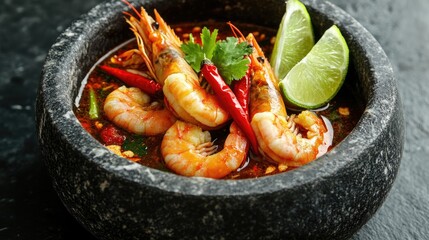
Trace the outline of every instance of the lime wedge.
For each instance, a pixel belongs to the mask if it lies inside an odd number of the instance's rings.
[[[287,105],[300,108],[313,109],[324,105],[330,101],[336,94],[341,87],[345,79],[348,68],[349,58],[349,50],[347,44],[338,27],[333,24],[323,35],[308,54],[296,65],[295,65],[283,80],[279,84],[281,92]]]
[[[279,79],[283,79],[293,66],[294,66],[303,58],[304,58],[314,45],[314,35],[310,17],[305,6],[298,0],[288,0],[286,6],[286,12],[283,17],[278,30],[272,54],[270,60],[270,62],[275,74]]]

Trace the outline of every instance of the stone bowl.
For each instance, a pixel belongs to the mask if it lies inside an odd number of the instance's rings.
[[[82,128],[73,112],[73,103],[82,80],[94,63],[109,50],[132,36],[124,20],[122,12],[130,9],[121,2],[115,0],[100,4],[74,22],[59,37],[49,52],[43,70],[37,100],[37,120],[41,154],[60,198],[71,214],[92,234],[101,239],[175,238],[254,239],[260,238],[317,239],[343,239],[351,236],[368,221],[384,201],[395,179],[402,155],[404,134],[403,115],[395,79],[390,63],[381,47],[370,33],[344,11],[330,3],[317,0],[304,0],[310,13],[316,32],[321,33],[333,24],[338,24],[350,48],[352,71],[356,71],[357,77],[351,84],[365,107],[363,114],[355,129],[331,151],[313,162],[300,168],[272,176],[242,180],[216,180],[201,178],[189,178],[148,168],[119,157],[109,151]],[[260,5],[259,0],[239,1],[215,0],[150,0],[132,3],[136,6],[143,4],[149,11],[155,7],[169,23],[202,20],[210,18],[253,23],[268,27],[277,28],[285,9],[283,0],[266,0]]]

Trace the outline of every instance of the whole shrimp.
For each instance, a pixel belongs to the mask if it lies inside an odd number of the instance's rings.
[[[254,46],[254,51],[251,56],[251,68],[253,75],[251,82],[250,103],[250,113],[251,125],[257,137],[259,146],[259,153],[276,162],[286,164],[289,166],[301,166],[317,158],[319,145],[323,144],[324,133],[327,131],[323,121],[315,113],[308,111],[304,111],[297,115],[288,116],[285,109],[283,100],[278,88],[277,81],[270,65],[252,34],[248,34],[247,40]]]
[[[104,110],[106,117],[118,126],[128,131],[136,134],[149,135],[149,136],[164,133],[167,129],[173,125],[176,119],[170,111],[164,107],[162,102],[151,101],[150,97],[138,88],[121,86],[117,89],[111,92],[106,98],[104,105]]]
[[[211,139],[210,133],[193,124],[178,120],[166,133],[163,138],[161,146],[161,153],[168,168],[181,175],[188,176],[195,176],[211,178],[221,178],[238,169],[247,156],[248,143],[247,140],[235,123],[230,124],[230,132],[225,141],[223,149],[217,152],[218,146],[213,143]]]
[[[123,0],[126,3],[133,9],[138,16],[139,20],[129,14],[127,21],[136,37],[139,51],[151,74],[163,87],[163,93],[170,109],[181,119],[187,122],[193,123],[206,129],[211,129],[219,127],[225,124],[230,118],[229,114],[220,104],[217,98],[200,85],[200,80],[198,76],[184,58],[184,54],[180,48],[181,42],[174,32],[161,17],[156,10],[154,11],[156,21],[150,16],[142,6],[140,13],[127,2]]]

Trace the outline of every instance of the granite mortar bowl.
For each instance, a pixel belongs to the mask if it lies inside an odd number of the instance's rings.
[[[132,36],[124,20],[122,11],[130,11],[121,1],[106,2],[97,6],[74,22],[59,37],[49,52],[43,69],[37,102],[37,117],[41,154],[52,178],[53,184],[60,198],[71,214],[92,234],[101,239],[177,238],[252,239],[256,238],[321,239],[343,239],[351,236],[370,219],[386,198],[398,171],[403,147],[403,116],[395,78],[389,60],[375,39],[355,20],[333,4],[316,0],[304,0],[312,18],[316,33],[320,34],[334,23],[339,26],[350,48],[351,71],[355,71],[358,77],[352,83],[355,92],[365,105],[365,110],[358,124],[350,134],[331,151],[313,162],[301,168],[272,176],[243,180],[216,180],[200,178],[189,178],[148,168],[119,157],[109,151],[84,130],[73,113],[73,104],[82,80],[94,63],[109,50]],[[215,18],[222,21],[245,22],[277,28],[285,9],[283,0],[267,0],[261,5],[259,0],[241,1],[212,0],[208,1],[192,0],[150,0],[132,3],[136,6],[143,5],[150,11],[155,7],[169,23],[204,20]]]

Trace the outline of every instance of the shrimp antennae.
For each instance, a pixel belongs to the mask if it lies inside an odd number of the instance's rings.
[[[238,38],[238,34],[239,35],[241,39],[245,39],[245,38],[241,31],[233,24],[229,21],[226,23],[230,26],[231,30],[236,38]]]
[[[133,10],[139,18],[143,18],[142,17],[135,7],[129,2],[126,0],[120,0],[123,2]],[[127,13],[129,12],[125,12],[123,13],[130,16],[132,14]]]
[[[152,52],[148,49],[145,48],[145,43],[149,41],[149,36],[153,34],[154,32],[152,24],[155,21],[150,17],[149,17],[144,8],[141,8],[142,13],[139,13],[135,7],[130,3],[126,0],[121,0],[126,4],[134,11],[139,19],[138,21],[131,13],[125,12],[124,11],[124,15],[128,16],[129,18],[125,18],[135,36],[136,40],[140,53],[140,54],[147,66],[151,76],[156,79],[155,69],[151,61]],[[147,26],[147,28],[143,28],[141,25]]]

